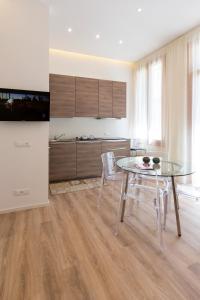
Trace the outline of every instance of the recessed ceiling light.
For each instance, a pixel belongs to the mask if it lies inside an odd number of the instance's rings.
[[[100,34],[96,34],[96,39],[100,39]]]
[[[72,28],[68,27],[70,28],[67,29],[70,34],[72,32]]]
[[[138,7],[137,12],[141,13],[139,12],[142,12],[142,8],[139,8]]]
[[[120,41],[118,42],[120,45],[124,43],[123,42],[122,40],[118,40]]]

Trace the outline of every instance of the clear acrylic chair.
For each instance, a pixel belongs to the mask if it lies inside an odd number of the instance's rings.
[[[144,179],[147,184],[149,183],[147,182],[154,182],[157,187],[157,183],[160,189],[160,192],[162,200],[162,207],[164,217],[163,222],[163,227],[165,230],[166,226],[167,214],[171,206],[171,201],[170,203],[171,195],[171,179],[166,177],[153,176],[137,175],[136,176],[136,177],[138,184],[142,184]],[[148,151],[148,149],[145,155],[145,156],[156,157],[158,157],[162,159],[167,159],[167,153],[166,153],[162,151]],[[138,188],[137,193],[139,193],[139,189]],[[155,203],[155,198],[154,201]]]
[[[129,197],[131,199],[130,203],[133,204],[133,196],[131,188],[133,187],[137,189],[140,188],[145,188],[153,190],[155,194],[154,201],[154,205],[156,213],[157,228],[159,232],[161,244],[162,244],[162,231],[165,226],[166,222],[167,203],[168,201],[167,193],[166,189],[160,187],[159,180],[158,176],[154,177],[154,181],[156,178],[156,187],[148,187],[138,184],[138,177],[132,174],[134,176],[129,176],[128,189],[129,192],[126,196],[126,202]],[[97,205],[100,207],[104,186],[105,182],[108,181],[112,184],[112,194],[115,187],[115,183],[118,182],[120,183],[121,191],[121,202],[124,197],[123,192],[123,186],[124,172],[118,168],[116,163],[118,159],[123,158],[122,156],[115,157],[113,152],[108,152],[101,155],[103,167],[102,172],[100,192],[98,197],[98,201]],[[117,222],[115,230],[115,234],[118,235],[119,218],[118,220],[119,214],[118,210],[117,218]],[[162,223],[162,203],[164,210],[164,219]],[[131,209],[129,207],[129,214],[133,206]]]
[[[113,194],[116,181],[117,182],[119,182],[122,189],[122,184],[124,172],[120,171],[116,164],[117,160],[124,157],[125,156],[117,156],[116,158],[113,152],[106,152],[108,153],[103,153],[101,156],[103,168],[102,169],[101,183],[100,192],[98,197],[98,201],[97,206],[100,207],[101,202],[103,193],[104,185],[106,181],[110,182],[112,186],[112,196]]]
[[[134,178],[134,182],[129,183],[129,188],[131,187],[136,190],[136,192],[140,189],[146,189],[146,190],[154,192],[153,204],[155,209],[156,214],[156,218],[157,230],[159,234],[160,245],[162,249],[163,247],[163,231],[165,228],[167,212],[168,194],[166,189],[160,186],[159,179],[159,178],[156,171],[156,175],[154,178],[154,186],[150,186],[144,185],[139,182],[138,184],[138,181],[137,174]],[[118,213],[116,226],[115,235],[117,235],[119,231],[119,225],[121,221],[121,217],[122,201],[127,201],[127,199],[128,191],[126,196],[122,194]],[[133,210],[133,206],[132,205],[130,209],[130,206],[129,209]],[[122,186],[122,191],[124,191],[124,189]],[[130,216],[132,214],[129,214],[129,218]],[[131,203],[133,204],[133,200]]]

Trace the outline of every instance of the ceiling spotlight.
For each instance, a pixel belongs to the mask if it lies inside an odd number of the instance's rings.
[[[142,8],[139,8],[138,7],[137,12],[141,13],[139,12],[142,12]]]
[[[123,42],[122,40],[119,40],[119,43],[120,45],[124,43]]]
[[[68,32],[71,33],[72,32],[72,28],[68,28]]]
[[[100,34],[96,34],[96,39],[100,39]]]

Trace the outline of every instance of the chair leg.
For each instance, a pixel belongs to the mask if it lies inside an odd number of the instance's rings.
[[[172,190],[172,186],[171,182],[169,178],[168,178],[164,180],[166,192],[167,192],[168,196],[167,210],[170,211],[171,209],[171,200]]]
[[[111,181],[111,196],[113,201],[117,201],[119,199],[115,199],[114,196],[114,192],[116,188],[116,183],[113,179],[113,181]]]
[[[119,206],[117,214],[117,220],[115,228],[115,230],[114,234],[117,235],[118,235],[119,230],[119,226],[121,222],[123,222],[124,215],[125,209],[125,201],[127,201],[127,194],[129,178],[129,173],[124,173],[123,180],[121,182],[121,193],[120,197]]]
[[[163,199],[164,213],[163,230],[164,229],[165,231],[166,227],[166,223],[168,210],[168,205],[169,197],[167,192],[166,190],[163,194]]]
[[[99,192],[97,199],[97,207],[100,208],[103,194],[104,182],[105,182],[104,175],[103,173],[101,179],[101,184]]]
[[[163,248],[163,235],[162,220],[162,214],[161,205],[161,201],[160,192],[159,194],[156,200],[157,200],[157,208],[158,224],[158,230],[160,242],[160,247]]]
[[[136,175],[134,174],[133,173],[131,179],[130,177],[129,186],[130,191],[131,189],[130,195],[132,195],[132,197],[129,197],[128,206],[128,215],[131,216],[133,212],[133,208],[135,203],[135,198],[133,196],[133,191],[136,180]]]
[[[138,197],[140,193],[140,188],[137,188],[135,194],[137,201],[137,203],[138,207],[139,205],[140,199],[139,201]],[[137,180],[139,185],[143,184],[142,183],[142,178],[138,176],[138,179]]]
[[[157,229],[159,234],[160,246],[162,249],[163,247],[163,234],[162,221],[162,217],[161,200],[161,191],[159,191],[159,188],[156,193],[156,198],[154,200],[154,204],[156,212],[157,222]]]
[[[157,200],[158,199],[154,198],[154,206],[156,213],[156,221],[157,231],[158,229],[158,213]]]
[[[117,214],[117,220],[114,231],[114,235],[116,235],[117,236],[119,232],[119,228],[121,221],[121,214],[123,203],[125,195],[124,194],[124,182],[122,179],[121,185],[121,189],[120,198]]]

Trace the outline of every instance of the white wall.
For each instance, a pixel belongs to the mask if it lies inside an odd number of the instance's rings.
[[[48,8],[41,1],[14,0],[0,0],[0,87],[39,90],[48,91],[48,75],[49,71],[48,52]],[[45,122],[0,122],[0,211],[12,210],[16,208],[29,207],[48,204],[48,145],[49,123]],[[25,196],[14,196],[14,190],[24,188],[30,190],[30,194]],[[17,148],[14,142],[24,142],[26,141],[30,143],[30,148]]]
[[[52,138],[56,134],[65,133],[67,137],[73,137],[85,134],[87,135],[92,134],[96,136],[102,136],[107,135],[120,137],[130,137],[129,129],[130,121],[130,109],[133,95],[132,91],[133,83],[133,64],[98,57],[85,55],[52,49],[50,49],[50,72],[52,73],[84,77],[102,79],[121,81],[127,82],[127,111],[128,117],[125,119],[104,119],[98,120],[94,118],[73,118],[59,119],[57,118],[51,119],[50,126],[50,134]]]

